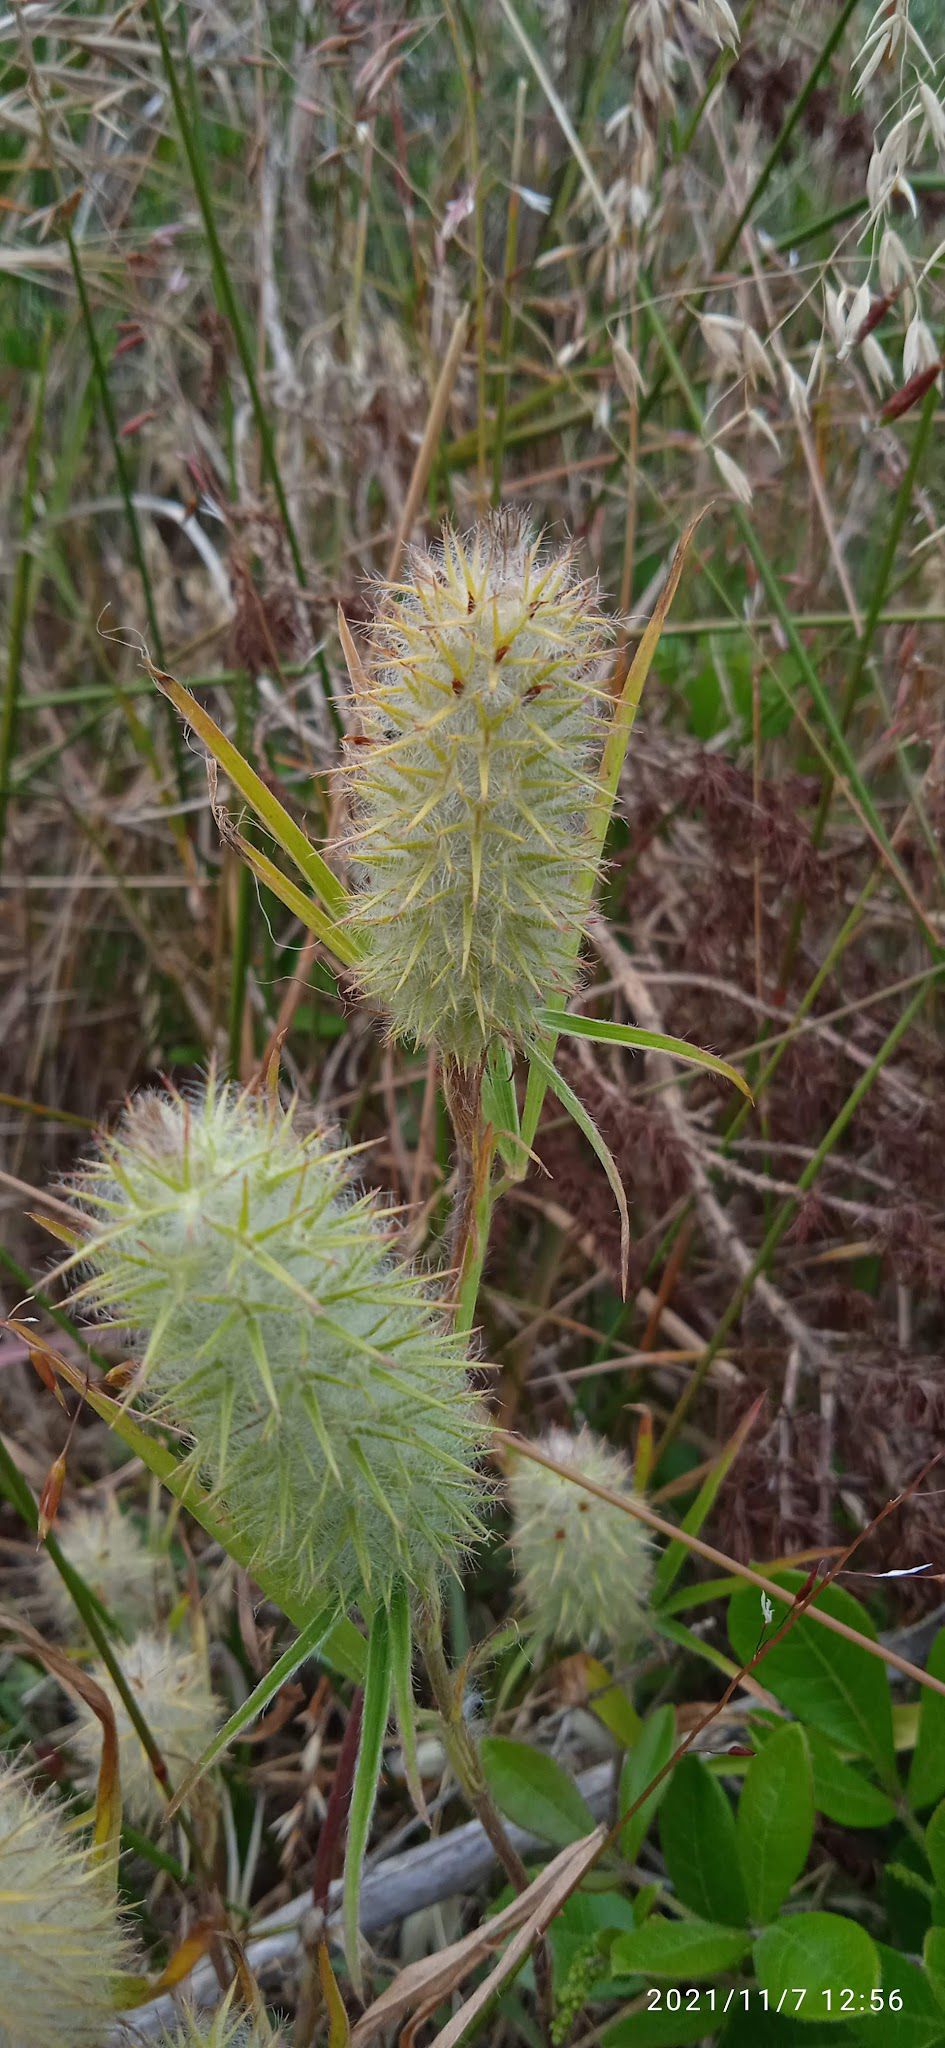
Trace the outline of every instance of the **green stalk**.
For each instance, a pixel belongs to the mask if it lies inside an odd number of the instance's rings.
[[[51,1530],[45,1540],[45,1547],[71,1598],[92,1642],[114,1685],[148,1758],[162,1796],[169,1801],[172,1791],[167,1766],[134,1694],[129,1686],[111,1641],[100,1619],[99,1603],[81,1576],[67,1560],[54,1534]],[[0,1438],[0,1489],[30,1529],[38,1534],[39,1514],[31,1489],[16,1466],[5,1445]],[[181,1821],[193,1849],[201,1862],[198,1844],[186,1816],[181,1815]]]
[[[0,864],[1,868],[10,794],[10,776],[18,729],[22,675],[22,661],[31,590],[33,562],[29,546],[34,517],[34,506],[44,414],[44,404],[51,329],[48,322],[44,334],[33,416],[29,436],[23,493],[19,550],[15,567],[7,659],[7,669],[0,725]]]

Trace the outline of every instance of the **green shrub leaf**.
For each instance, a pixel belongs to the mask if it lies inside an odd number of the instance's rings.
[[[641,1795],[672,1754],[676,1741],[675,1715],[672,1706],[664,1705],[653,1712],[643,1725],[638,1741],[625,1758],[621,1773],[618,1797],[619,1810],[623,1814]],[[626,1823],[621,1832],[620,1845],[622,1853],[630,1862],[636,1859],[654,1814],[669,1788],[671,1780],[668,1774]]]
[[[907,1784],[907,1793],[911,1805],[918,1809],[931,1805],[945,1795],[945,1696],[924,1687],[919,1704],[918,1732]],[[938,1632],[932,1643],[926,1666],[929,1673],[940,1680],[945,1680],[945,1629]]]
[[[803,1729],[792,1722],[770,1737],[749,1765],[738,1805],[736,1828],[739,1856],[752,1918],[762,1923],[771,1919],[805,1866],[813,1833],[814,1817],[813,1778],[810,1755]]]
[[[757,1669],[760,1681],[800,1720],[807,1722],[856,1754],[873,1758],[886,1778],[892,1779],[895,1768],[892,1714],[887,1680],[881,1663],[865,1649],[820,1627],[802,1615],[781,1642],[777,1642]],[[755,1654],[764,1631],[758,1592],[748,1586],[731,1597],[728,1614],[729,1637],[739,1662],[747,1663]],[[816,1605],[875,1641],[875,1629],[865,1609],[845,1590],[832,1585],[817,1595]],[[806,1582],[800,1572],[779,1573],[776,1580],[792,1593]],[[771,1633],[782,1623],[791,1603],[775,1601]]]
[[[875,1943],[862,1927],[844,1916],[819,1912],[785,1917],[763,1931],[754,1944],[753,1954],[757,1978],[773,2006],[782,1999],[785,2010],[800,2021],[842,2023],[846,2015],[840,2010],[840,1994],[847,1989],[868,2002],[870,1992],[879,1986],[881,1974],[880,1956]]]
[[[738,1860],[734,1814],[722,1786],[699,1758],[687,1754],[676,1768],[660,1811],[660,1837],[667,1870],[681,1902],[706,1919],[742,1927],[748,1919],[748,1906]]]
[[[510,1819],[560,1848],[592,1832],[596,1824],[592,1813],[570,1776],[552,1758],[526,1744],[504,1737],[485,1737],[480,1744],[480,1754],[487,1781],[498,1806]]]
[[[704,1920],[674,1921],[655,1915],[638,1928],[618,1936],[611,1950],[611,1964],[615,1973],[672,1978],[677,1981],[710,1977],[735,1967],[747,1951],[750,1940],[748,1933]]]

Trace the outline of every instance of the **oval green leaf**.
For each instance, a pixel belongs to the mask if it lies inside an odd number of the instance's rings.
[[[879,1660],[859,1645],[818,1626],[802,1615],[782,1640],[776,1643],[757,1668],[757,1677],[799,1720],[809,1723],[855,1754],[871,1757],[890,1781],[895,1769],[892,1713],[887,1678]],[[774,1634],[790,1610],[792,1600],[774,1601],[774,1619],[767,1629],[763,1622],[760,1597],[756,1590],[745,1586],[729,1602],[728,1629],[733,1651],[741,1663],[749,1663],[766,1634]],[[876,1631],[865,1609],[847,1591],[831,1585],[816,1596],[816,1605],[874,1641]],[[792,1593],[807,1582],[799,1571],[777,1574],[777,1582]]]
[[[614,1973],[671,1978],[678,1982],[709,1977],[736,1967],[748,1949],[750,1938],[747,1932],[703,1920],[672,1921],[661,1916],[653,1916],[640,1927],[618,1936],[611,1949],[611,1965]]]
[[[524,1743],[502,1737],[484,1737],[480,1745],[480,1755],[488,1785],[499,1808],[507,1817],[555,1846],[564,1847],[592,1832],[596,1824],[594,1816],[571,1777],[552,1758]]]
[[[752,1919],[762,1923],[772,1919],[806,1864],[813,1833],[814,1819],[813,1778],[811,1760],[804,1732],[798,1723],[790,1723],[771,1736],[751,1761],[742,1788],[736,1818],[738,1852]]]
[[[844,1916],[823,1912],[787,1916],[764,1930],[754,1943],[753,1956],[758,1983],[768,1994],[769,2007],[780,2008],[799,2021],[810,2023],[843,2023],[849,2015],[840,2010],[840,1993],[849,1989],[868,2006],[870,1992],[880,1985],[881,1959],[875,1943],[862,1927]]]
[[[742,1927],[748,1919],[748,1906],[738,1860],[734,1814],[721,1784],[698,1757],[687,1754],[676,1768],[660,1810],[660,1839],[669,1876],[680,1901],[704,1919]]]

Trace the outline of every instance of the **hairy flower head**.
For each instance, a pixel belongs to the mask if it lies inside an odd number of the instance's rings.
[[[13,1768],[0,1768],[0,2048],[101,2048],[114,2013],[113,1978],[128,1965],[128,1943],[104,1877],[66,1826],[54,1794],[35,1795]]]
[[[118,1654],[122,1671],[147,1723],[174,1784],[200,1756],[223,1721],[224,1711],[211,1689],[202,1657],[164,1633],[144,1632]],[[108,1669],[97,1663],[91,1673],[113,1706],[118,1736],[120,1777],[123,1805],[130,1821],[147,1826],[161,1821],[166,1805],[143,1745]],[[73,1737],[73,1746],[82,1761],[85,1780],[92,1787],[96,1782],[101,1751],[101,1726],[97,1716],[82,1700],[76,1701],[80,1720]]]
[[[363,884],[354,911],[366,952],[360,971],[365,989],[387,1009],[396,1030],[471,1067],[495,1038],[526,1044],[535,1032],[534,1013],[543,1002],[566,999],[574,986],[581,933],[597,865],[587,822],[606,693],[594,686],[607,633],[592,587],[578,578],[571,552],[546,550],[519,514],[503,510],[462,538],[447,529],[438,548],[411,550],[403,580],[380,587],[366,686],[357,693],[363,734],[347,751],[347,778],[356,820],[347,848]]]
[[[188,2007],[182,2014],[179,2023],[173,2030],[160,2034],[160,2048],[282,2048],[285,2037],[266,2024],[265,2028],[253,2020],[233,2013],[230,1998],[214,2014],[201,2014]]]
[[[76,1570],[126,1636],[155,1619],[163,1562],[149,1549],[131,1518],[123,1513],[111,1496],[100,1506],[79,1506],[57,1520],[54,1533],[68,1563]],[[63,1634],[74,1635],[82,1628],[74,1601],[45,1547],[37,1557],[42,1602]]]
[[[396,1575],[428,1592],[439,1571],[477,1531],[475,1458],[483,1429],[460,1342],[448,1333],[440,1301],[410,1265],[392,1253],[382,1211],[374,1199],[351,1192],[351,1155],[268,1099],[211,1081],[194,1101],[151,1093],[137,1098],[80,1185],[87,1227],[83,1256],[89,1276],[78,1294],[138,1334],[143,1397],[193,1441],[192,1459],[260,1563],[301,1601],[385,1597]]]
[[[649,1539],[644,1524],[544,1466],[520,1456],[511,1461],[508,1486],[513,1518],[512,1549],[521,1599],[536,1639],[542,1644],[577,1645],[586,1650],[609,1649],[619,1655],[631,1650],[644,1632],[652,1575]],[[596,1483],[633,1498],[630,1469],[623,1455],[584,1426],[575,1434],[555,1426],[537,1441],[535,1449]]]

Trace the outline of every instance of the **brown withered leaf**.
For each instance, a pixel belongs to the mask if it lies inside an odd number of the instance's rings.
[[[405,1968],[361,2017],[351,2035],[351,2048],[367,2048],[384,2030],[401,2024],[412,2012],[431,2013],[511,1933],[519,1929],[518,1942],[526,1937],[523,1956],[544,1929],[560,1904],[594,1860],[606,1838],[603,1828],[563,1850],[539,1875],[529,1887],[498,1914],[446,1948]],[[504,1958],[497,1968],[503,1970]]]

